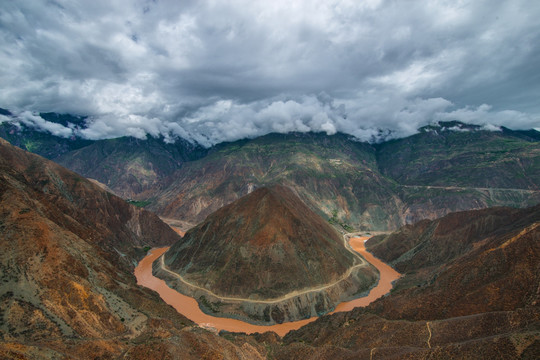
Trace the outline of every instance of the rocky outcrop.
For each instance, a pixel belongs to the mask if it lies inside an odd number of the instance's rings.
[[[188,232],[183,239],[175,244],[155,265],[157,275],[166,279],[177,289],[197,299],[203,309],[213,314],[236,317],[258,323],[269,324],[306,318],[328,312],[338,303],[367,290],[374,284],[376,277],[375,270],[351,250],[347,249],[341,236],[325,221],[307,207],[288,187],[274,186],[269,188],[261,188],[210,215],[204,222]]]

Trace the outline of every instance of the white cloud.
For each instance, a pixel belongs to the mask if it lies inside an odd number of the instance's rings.
[[[468,123],[482,125],[487,129],[491,129],[494,130],[502,125],[510,128],[515,128],[530,129],[536,127],[540,124],[540,114],[528,114],[516,111],[509,110],[497,111],[493,111],[491,106],[484,104],[477,107],[465,107],[450,112],[440,113],[435,116],[435,120],[456,120]]]
[[[60,124],[55,123],[44,120],[41,116],[32,113],[28,111],[24,111],[16,116],[15,120],[20,122],[29,127],[34,128],[41,129],[46,131],[54,135],[61,137],[67,138],[73,135],[73,130]]]
[[[384,136],[404,136],[435,120],[456,120],[516,128],[540,127],[540,80],[536,66],[540,60],[540,28],[537,24],[540,16],[540,3],[523,0],[456,2],[440,1],[385,1],[315,0],[257,2],[244,0],[222,1],[109,1],[101,0],[40,2],[22,0],[3,3],[0,15],[0,106],[18,112],[59,112],[90,116],[89,128],[81,133],[90,138],[130,135],[139,137],[160,134],[171,140],[175,136],[188,137],[209,144],[221,141],[256,136],[272,131],[304,131],[346,132],[363,139]],[[68,131],[37,119],[26,120],[34,126],[66,135]]]

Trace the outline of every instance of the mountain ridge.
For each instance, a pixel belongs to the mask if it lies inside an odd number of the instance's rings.
[[[449,212],[495,206],[530,206],[540,201],[540,143],[498,132],[479,130],[473,133],[452,131],[439,135],[429,132],[375,146],[351,141],[349,136],[338,134],[330,136],[319,134],[272,134],[252,140],[245,140],[218,147],[203,158],[189,163],[175,173],[174,179],[169,186],[153,195],[149,208],[164,217],[188,220],[194,224],[203,220],[209,213],[247,193],[250,188],[280,183],[293,187],[310,207],[322,215],[343,226],[345,231],[355,228],[363,230],[388,230],[423,219],[440,217]],[[463,145],[471,141],[470,150],[463,149]],[[513,191],[517,186],[529,192]]]
[[[408,225],[391,234],[373,237],[366,243],[368,249],[403,273],[388,296],[377,300],[366,308],[357,308],[350,312],[323,317],[283,337],[285,345],[276,357],[280,359],[309,357],[332,358],[366,358],[397,359],[408,358],[535,359],[540,348],[538,275],[540,252],[540,205],[526,209],[494,208],[453,213],[436,220],[425,220],[413,225]]]
[[[215,358],[221,356],[229,359],[262,358],[264,346],[252,340],[237,345],[226,339],[196,326],[188,319],[163,302],[157,294],[136,284],[133,270],[137,262],[145,253],[144,247],[169,245],[178,239],[177,234],[153,214],[129,204],[70,171],[37,155],[26,152],[0,139],[0,274],[0,359],[47,359],[51,358],[102,359],[128,358],[132,359],[173,358],[179,354],[185,359]]]
[[[423,219],[434,219],[450,212],[496,206],[527,207],[540,201],[540,133],[535,130],[511,130],[503,127],[490,132],[480,126],[448,121],[425,126],[414,136],[372,144],[357,142],[352,136],[339,133],[331,136],[321,133],[269,134],[261,137],[220,144],[206,150],[191,144],[170,145],[159,139],[142,140],[131,138],[104,140],[66,152],[54,159],[87,177],[98,180],[117,194],[151,210],[175,223],[184,222],[184,230],[204,220],[207,215],[258,187],[281,183],[293,187],[308,206],[343,231],[357,230],[392,230]]]

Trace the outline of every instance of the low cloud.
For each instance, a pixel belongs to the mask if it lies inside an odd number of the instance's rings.
[[[38,129],[48,132],[56,136],[67,138],[73,135],[73,129],[64,126],[60,124],[47,121],[37,114],[34,114],[28,111],[25,111],[14,117],[15,122],[21,123],[31,128]]]

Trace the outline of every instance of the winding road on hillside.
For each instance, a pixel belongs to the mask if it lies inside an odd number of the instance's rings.
[[[152,263],[168,250],[168,248],[151,249],[151,252],[138,265],[135,270],[135,274],[138,284],[144,286],[157,292],[165,302],[172,306],[180,313],[201,326],[218,331],[223,330],[234,332],[261,333],[272,330],[282,337],[291,330],[295,330],[317,319],[317,316],[308,319],[269,326],[255,325],[238,320],[213,316],[203,313],[195,299],[184,295],[172,289],[162,280],[152,275]],[[399,278],[400,274],[365,250],[366,237],[355,237],[350,239],[349,245],[366,260],[378,269],[380,276],[378,284],[364,297],[339,304],[332,313],[345,311],[349,311],[356,307],[365,306],[389,292],[392,287],[392,282]],[[298,293],[316,291],[318,289],[308,289]],[[254,300],[233,298],[240,301],[252,301]],[[335,285],[334,283],[325,285],[321,289]],[[351,268],[350,272],[355,267],[361,266],[365,264],[358,264]],[[273,299],[268,302],[282,301]],[[262,302],[260,299],[255,302]]]
[[[168,269],[164,262],[164,256],[160,257],[159,262],[160,268],[189,287],[200,290],[213,297],[223,301],[255,303],[266,304],[271,304],[285,301],[298,296],[313,292],[316,292],[328,289],[347,279],[355,269],[366,266],[367,262],[356,253],[351,251],[360,262],[360,263],[351,267],[341,276],[336,281],[316,287],[313,287],[301,290],[293,291],[277,298],[269,299],[255,299],[236,297],[229,297],[216,294],[209,290],[187,281],[180,275]]]

